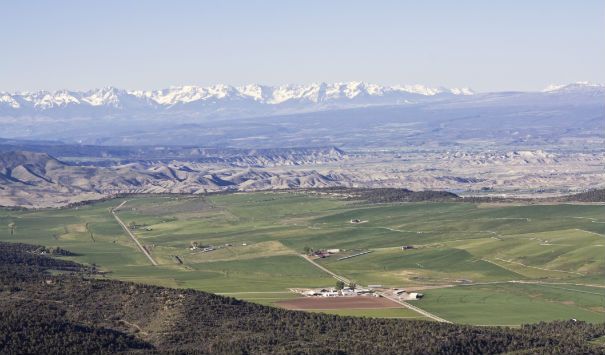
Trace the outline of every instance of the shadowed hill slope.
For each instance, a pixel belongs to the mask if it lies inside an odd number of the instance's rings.
[[[36,252],[40,247],[21,244],[0,243],[0,353],[58,352],[69,353],[127,351],[133,352],[234,353],[386,353],[463,353],[467,354],[512,352],[527,353],[601,353],[604,349],[590,343],[591,339],[605,335],[605,324],[593,325],[580,322],[557,322],[525,326],[521,329],[478,327],[430,322],[346,317],[282,310],[192,290],[181,290],[88,278],[92,270],[82,267],[77,271],[52,276],[47,270],[74,270],[75,263],[50,258]]]

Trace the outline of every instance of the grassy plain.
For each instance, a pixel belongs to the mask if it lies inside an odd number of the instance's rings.
[[[109,273],[107,277],[140,282],[210,291],[267,304],[294,297],[288,288],[333,286],[335,280],[299,256],[304,247],[345,249],[344,255],[369,250],[369,254],[341,261],[335,256],[317,261],[323,266],[362,285],[377,284],[393,287],[438,287],[424,290],[426,298],[414,304],[450,321],[479,324],[517,324],[542,320],[572,318],[605,322],[605,207],[601,205],[482,205],[466,203],[414,203],[373,205],[326,196],[319,197],[302,193],[268,192],[197,196],[132,196],[117,213],[124,222],[138,224],[135,233],[161,266],[153,267],[111,215],[110,210],[125,199],[117,199],[69,209],[30,211],[0,210],[0,240],[64,247],[78,254],[70,259],[98,266]],[[330,313],[384,317],[419,315],[404,309],[394,311],[388,310],[336,310]],[[192,241],[216,247],[211,253],[188,249]],[[400,245],[413,245],[416,249],[401,251]],[[366,221],[360,224],[350,224],[351,218]],[[521,284],[517,281],[543,283],[539,285]],[[12,235],[9,226],[12,222],[16,226]]]
[[[418,305],[428,311],[460,323],[465,323],[487,325],[517,325],[523,323],[532,323],[541,321],[564,320],[573,318],[593,322],[605,322],[605,315],[603,305],[605,297],[605,288],[599,288],[581,289],[573,285],[507,284],[478,285],[426,290],[424,300]]]

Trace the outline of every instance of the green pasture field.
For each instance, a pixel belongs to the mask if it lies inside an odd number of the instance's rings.
[[[324,267],[361,285],[378,284],[390,287],[440,287],[423,291],[427,297],[413,304],[451,321],[478,324],[511,324],[563,318],[604,321],[603,289],[591,286],[605,286],[605,205],[488,205],[465,203],[429,203],[371,204],[297,192],[259,192],[193,196],[136,196],[95,203],[77,208],[31,211],[0,210],[0,240],[62,247],[78,254],[72,260],[96,265],[111,278],[173,287],[190,288],[219,293],[268,305],[296,296],[288,289],[334,286],[333,278],[301,257],[304,248],[322,249],[333,248],[342,249],[341,253],[316,261]],[[153,267],[111,215],[110,209],[127,200],[116,214],[126,223],[135,223],[137,227],[133,232],[160,265]],[[579,288],[586,287],[590,293],[586,293],[515,283],[509,281],[575,284]],[[338,314],[389,317],[388,310],[334,310]],[[214,247],[213,251],[190,250],[191,242]],[[372,253],[344,260],[336,259],[363,251]],[[402,308],[400,317],[421,316]],[[467,283],[495,283],[488,285],[460,286]],[[400,250],[401,245],[413,245],[413,250]],[[13,236],[8,226],[13,223],[15,227]],[[360,219],[362,223],[352,224],[351,219]]]
[[[415,303],[427,311],[454,322],[487,325],[514,325],[544,321],[576,319],[592,322],[605,322],[605,288],[590,287],[580,287],[572,285],[566,285],[508,284],[478,285],[426,290],[425,296],[420,303]]]

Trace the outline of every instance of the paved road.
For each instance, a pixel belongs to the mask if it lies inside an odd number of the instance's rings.
[[[394,297],[381,292],[376,292],[381,296],[399,304],[405,307],[423,315],[438,322],[451,323],[451,322],[444,319],[408,303],[400,300]],[[338,275],[324,267],[305,255],[300,256],[309,262],[323,271],[329,274],[337,280],[342,281],[346,284],[352,283],[348,279],[342,276]]]
[[[116,213],[116,211],[124,205],[129,200],[125,200],[127,201],[124,201],[119,205],[112,209],[111,212],[113,216],[116,220],[122,227],[135,243],[138,247],[145,255],[148,258],[152,265],[157,266],[158,264],[153,258],[149,252],[144,247],[139,241],[137,238],[124,223],[119,217]]]

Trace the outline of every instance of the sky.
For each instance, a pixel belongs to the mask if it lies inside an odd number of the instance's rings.
[[[244,84],[253,83],[272,85],[295,83],[362,81],[386,85],[401,84],[422,84],[430,86],[469,87],[479,92],[510,90],[540,90],[550,84],[583,81],[605,83],[605,0],[511,0],[341,1],[337,0],[267,1],[154,1],[98,0],[4,1],[0,14],[1,51],[0,56],[0,91],[45,90],[69,89],[76,90],[113,86],[129,89],[151,89],[182,85]]]

